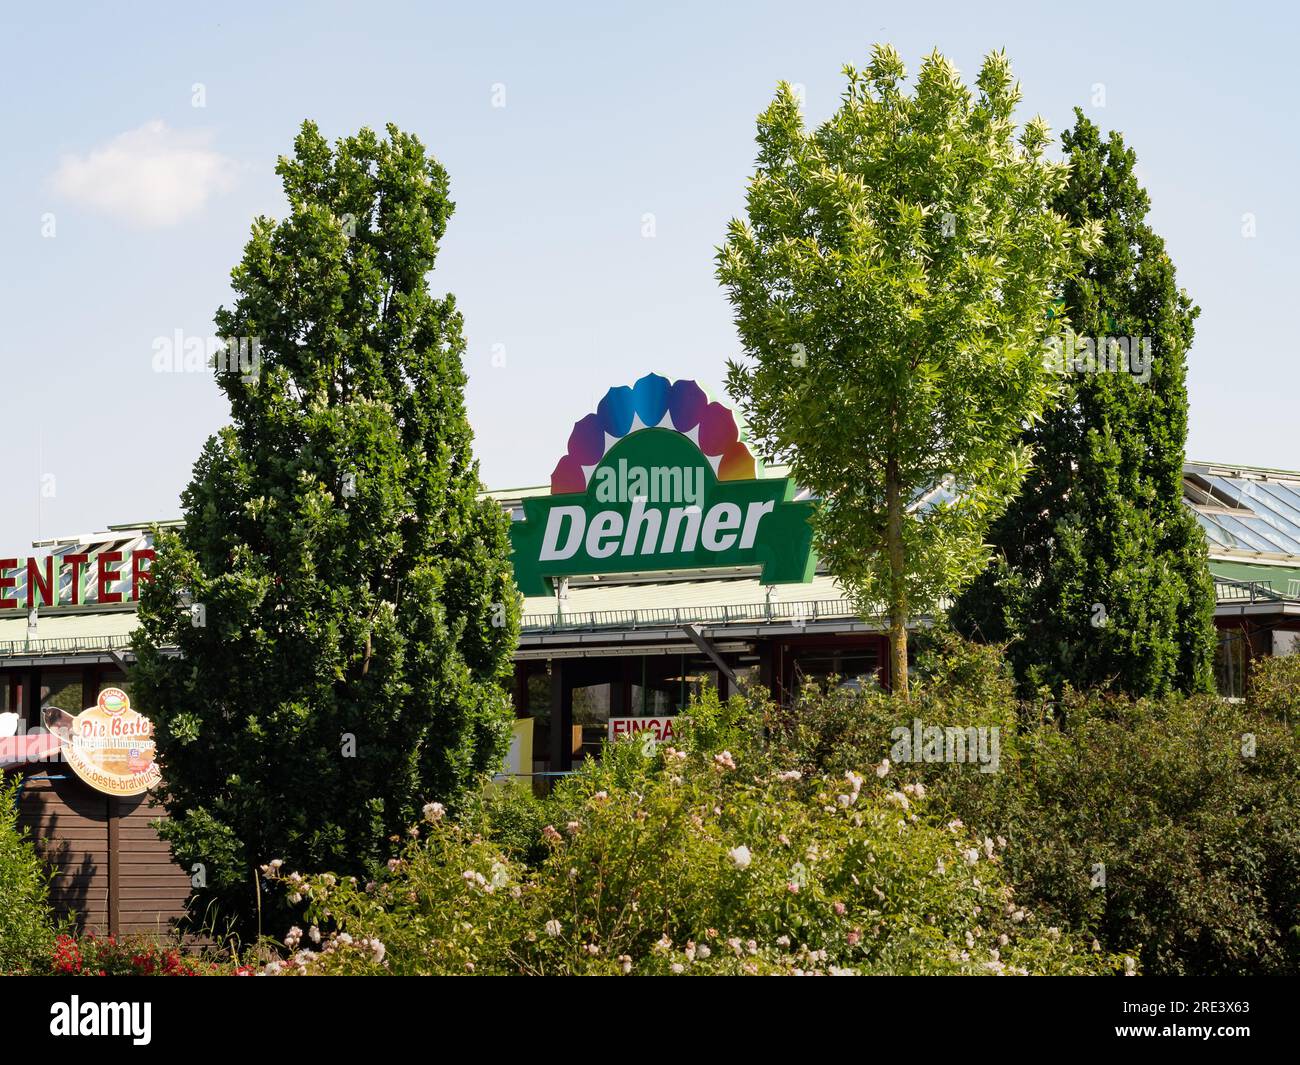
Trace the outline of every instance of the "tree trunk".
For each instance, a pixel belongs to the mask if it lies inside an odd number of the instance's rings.
[[[903,554],[903,503],[901,498],[896,459],[890,458],[887,463],[886,478],[887,512],[887,548],[890,573],[888,610],[889,614],[889,634],[891,658],[890,680],[892,692],[907,700],[909,696],[909,686],[907,652],[907,615],[908,611]]]

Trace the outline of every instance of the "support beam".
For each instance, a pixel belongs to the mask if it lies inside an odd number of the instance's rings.
[[[109,935],[119,935],[121,931],[121,810],[118,798],[114,796],[107,796],[107,838],[108,860],[107,921]]]
[[[726,677],[729,683],[738,690],[743,690],[743,686],[734,672],[721,655],[698,627],[692,624],[685,624],[682,629],[700,651],[712,660],[722,675]]]

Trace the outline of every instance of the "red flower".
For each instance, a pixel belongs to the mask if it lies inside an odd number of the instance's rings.
[[[74,937],[67,935],[61,935],[57,938],[52,960],[52,967],[55,972],[61,974],[78,974],[82,972],[83,961],[79,947]]]

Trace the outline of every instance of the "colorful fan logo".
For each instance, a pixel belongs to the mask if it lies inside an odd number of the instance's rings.
[[[693,380],[670,382],[661,375],[647,374],[632,385],[611,388],[597,406],[596,411],[577,421],[568,441],[568,451],[555,468],[551,478],[551,495],[585,492],[592,472],[607,452],[622,438],[641,429],[656,428],[672,429],[691,440],[708,459],[719,481],[752,480],[758,476],[759,465],[744,439],[732,410],[720,402],[710,400],[706,392]]]

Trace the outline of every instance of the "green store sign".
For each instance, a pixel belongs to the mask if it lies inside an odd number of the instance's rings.
[[[594,412],[576,424],[567,451],[552,476],[551,496],[523,499],[523,520],[512,523],[511,534],[515,574],[520,591],[532,597],[551,594],[551,578],[758,566],[764,584],[811,581],[815,566],[810,522],[813,503],[794,500],[795,487],[788,478],[759,478],[757,462],[741,437],[731,409],[712,401],[694,381],[670,382],[650,374],[631,387],[611,389]]]

